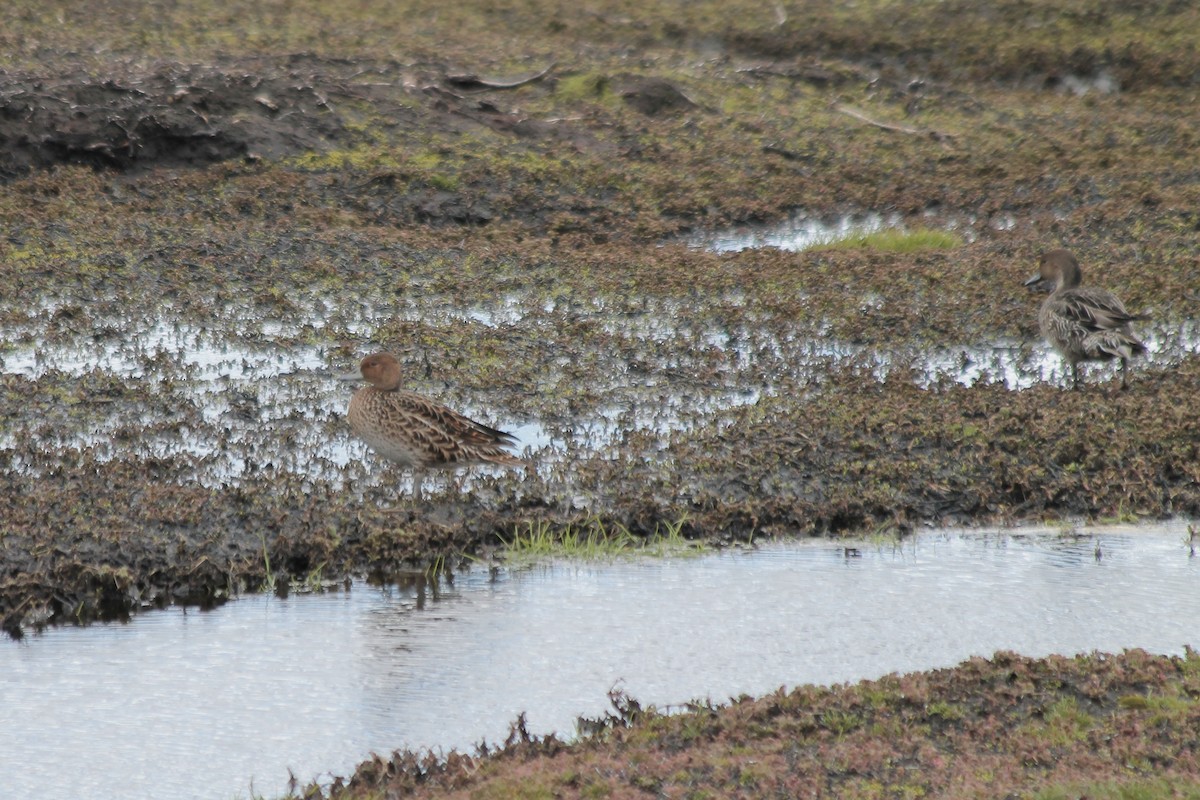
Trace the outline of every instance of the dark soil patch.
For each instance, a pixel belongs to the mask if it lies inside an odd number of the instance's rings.
[[[0,88],[0,174],[9,177],[61,164],[82,164],[98,168],[141,170],[157,167],[201,166],[230,159],[275,159],[295,153],[322,149],[344,135],[344,127],[327,96],[330,64],[320,64],[322,75],[314,74],[318,59],[297,59],[295,64],[275,66],[257,62],[211,66],[162,65],[142,72],[130,64],[101,76],[73,72],[51,76],[7,73]]]
[[[202,65],[164,63],[148,68],[138,63],[114,63],[102,76],[78,71],[48,74],[10,72],[0,76],[0,176],[11,178],[33,170],[73,164],[124,171],[144,171],[159,167],[199,167],[227,160],[270,161],[305,153],[314,154],[352,146],[362,137],[350,130],[365,105],[391,128],[447,132],[484,128],[534,138],[553,134],[554,126],[540,126],[503,110],[488,97],[514,87],[493,79],[464,77],[447,64],[422,64],[327,58],[303,53],[282,58],[220,59],[219,63]],[[655,104],[679,102],[664,95]],[[646,92],[630,90],[635,98]],[[661,84],[650,85],[661,94]]]

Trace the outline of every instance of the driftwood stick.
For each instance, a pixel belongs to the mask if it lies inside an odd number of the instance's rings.
[[[538,81],[547,76],[557,64],[553,62],[544,69],[528,77],[510,80],[503,80],[483,78],[473,74],[465,74],[447,75],[446,80],[452,84],[464,88],[510,89],[515,88]]]
[[[871,118],[854,108],[844,105],[835,103],[833,106],[834,110],[872,126],[888,131],[921,136],[928,136],[940,141],[952,139],[954,135],[929,129],[922,129],[882,122]]]

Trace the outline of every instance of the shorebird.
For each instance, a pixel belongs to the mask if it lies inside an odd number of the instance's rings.
[[[413,499],[419,501],[424,471],[430,469],[450,469],[477,464],[521,465],[526,463],[505,450],[517,441],[512,435],[474,421],[419,394],[401,389],[401,368],[396,359],[388,353],[376,353],[363,359],[360,365],[361,375],[370,385],[355,392],[349,404],[348,421],[355,434],[380,455],[413,473]]]
[[[1081,287],[1082,275],[1076,258],[1064,248],[1046,252],[1041,258],[1038,272],[1025,281],[1025,285],[1034,288],[1047,285],[1053,290],[1041,307],[1038,318],[1042,335],[1070,364],[1074,389],[1080,386],[1078,364],[1083,361],[1121,359],[1121,387],[1127,388],[1127,362],[1132,357],[1146,352],[1146,346],[1133,335],[1130,323],[1136,320],[1145,320],[1147,316],[1130,314],[1119,299],[1103,288]]]

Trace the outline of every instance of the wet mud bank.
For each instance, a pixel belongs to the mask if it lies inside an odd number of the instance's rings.
[[[957,668],[901,675],[829,688],[807,686],[723,705],[698,703],[670,717],[616,691],[612,697],[614,710],[604,719],[581,721],[584,739],[568,746],[556,737],[531,737],[518,720],[504,745],[472,756],[454,753],[445,759],[406,751],[366,761],[353,775],[311,795],[332,798],[363,798],[385,793],[414,798],[461,798],[536,792],[563,797],[721,796],[726,797],[862,797],[895,796],[1004,798],[1018,796],[1121,796],[1122,790],[1166,797],[1193,791],[1200,774],[1195,757],[1199,668],[1194,650],[1181,657],[1156,656],[1135,650],[1121,654],[1033,659],[1010,653],[968,660]],[[1108,781],[1117,764],[1121,776]]]
[[[673,434],[664,445],[652,439],[577,458],[547,474],[519,471],[483,476],[467,491],[446,491],[414,505],[397,476],[359,487],[282,469],[207,487],[186,478],[196,462],[176,455],[148,459],[100,458],[88,450],[11,447],[3,453],[4,571],[0,604],[8,631],[52,621],[86,621],[172,602],[214,604],[243,591],[340,579],[349,574],[420,570],[492,551],[530,527],[561,531],[597,525],[647,538],[677,524],[682,535],[717,546],[778,536],[881,532],[902,534],[917,526],[1080,517],[1124,519],[1200,515],[1196,406],[1186,400],[1200,389],[1200,371],[1192,361],[1168,372],[1142,374],[1126,393],[1106,386],[1068,394],[1053,386],[1014,393],[1000,385],[917,387],[901,376],[880,382],[868,375],[840,374],[811,389],[802,407],[783,394],[728,411],[720,423]],[[1165,414],[1150,398],[1176,397]]]
[[[808,14],[728,26],[728,9],[697,5],[681,21],[656,9],[567,20],[554,11],[509,9],[483,25],[468,12],[402,27],[369,15],[314,29],[279,11],[229,4],[230,17],[253,21],[255,55],[230,50],[221,14],[199,26],[145,17],[136,6],[117,3],[93,17],[14,6],[13,66],[0,77],[4,299],[1,459],[4,517],[0,612],[9,631],[51,620],[84,620],[174,600],[212,603],[278,572],[318,580],[477,553],[531,523],[562,527],[595,518],[645,536],[667,523],[708,542],[896,528],[943,522],[1186,514],[1196,512],[1195,355],[1160,344],[1128,393],[1114,394],[1102,368],[1083,394],[1062,393],[1054,375],[1032,377],[1021,392],[978,379],[963,387],[923,370],[920,355],[932,348],[1036,347],[1035,301],[1017,287],[1039,251],[1065,243],[1133,308],[1151,314],[1162,342],[1193,318],[1200,265],[1187,242],[1196,229],[1195,104],[1177,90],[1189,61],[1171,48],[1190,11],[1172,6],[1135,20],[1104,13],[1054,16],[1054,31],[1024,25],[1011,51],[987,32],[1029,14],[1021,3],[967,15],[913,7],[896,23],[933,38],[908,52],[859,18]],[[403,483],[361,451],[346,451],[341,396],[301,368],[254,373],[255,350],[299,354],[333,374],[374,348],[400,350],[415,387],[506,425],[534,423],[546,432],[529,475],[488,475],[423,507],[403,507]],[[668,243],[684,232],[786,218],[796,208],[820,215],[870,208],[915,226],[931,208],[982,221],[973,235],[934,249],[707,253]],[[1037,75],[1110,70],[1115,91],[1069,92]],[[1108,36],[1111,47],[1063,51],[1061,32]],[[950,34],[992,43],[979,51],[943,47]],[[568,60],[516,31],[543,30]],[[214,368],[196,360],[197,350],[230,354]],[[604,427],[603,446],[580,442]]]
[[[615,243],[560,253],[534,241],[520,253],[484,244],[449,249],[363,232],[341,238],[257,230],[240,237],[207,229],[201,242],[175,241],[146,260],[95,261],[57,245],[10,247],[8,265],[21,289],[5,309],[7,338],[0,392],[6,423],[0,445],[3,522],[0,610],[9,632],[54,621],[85,621],[171,602],[217,603],[241,591],[428,567],[492,551],[530,526],[561,530],[594,524],[646,537],[670,527],[715,546],[762,537],[903,531],[926,524],[1186,517],[1200,512],[1195,397],[1200,379],[1184,308],[1194,263],[1179,260],[1151,282],[1128,268],[1137,307],[1154,309],[1155,353],[1135,367],[1129,391],[1116,390],[1111,369],[1090,366],[1085,389],[1066,392],[1054,354],[1035,358],[1037,298],[1019,288],[1029,266],[999,253],[1007,244],[984,238],[954,254],[746,251],[730,255]],[[351,439],[343,416],[351,387],[332,379],[376,347],[400,354],[410,386],[503,428],[537,430],[526,452],[531,469],[480,473],[444,484],[419,506],[408,501],[406,481]],[[970,361],[994,343],[1005,363],[976,369]],[[183,267],[172,256],[183,251],[196,256]],[[147,236],[139,227],[124,244]]]

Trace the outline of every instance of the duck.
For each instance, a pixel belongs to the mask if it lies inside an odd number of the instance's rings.
[[[1144,315],[1131,314],[1117,297],[1105,289],[1081,286],[1082,272],[1074,255],[1066,249],[1053,249],[1041,255],[1038,271],[1026,280],[1024,285],[1031,288],[1047,288],[1052,292],[1041,306],[1038,317],[1040,329],[1044,337],[1070,364],[1073,389],[1080,389],[1079,363],[1087,361],[1103,361],[1118,358],[1121,363],[1121,389],[1127,389],[1127,366],[1130,359],[1147,351],[1146,345],[1132,334],[1131,322],[1150,318]]]
[[[420,501],[424,471],[432,469],[452,469],[479,464],[517,466],[526,463],[507,450],[518,441],[513,435],[472,420],[424,396],[401,388],[402,370],[396,358],[386,351],[367,355],[360,363],[361,376],[369,385],[357,390],[350,400],[347,418],[352,431],[380,456],[413,473],[413,500]]]

